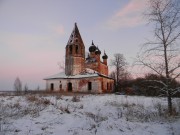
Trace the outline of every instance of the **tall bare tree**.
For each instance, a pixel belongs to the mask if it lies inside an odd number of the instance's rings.
[[[22,90],[22,83],[19,78],[18,76],[15,80],[14,85],[14,90],[19,94]]]
[[[115,72],[114,70],[111,74],[112,78],[116,79],[115,80],[115,85],[116,91],[119,91],[119,87],[120,79],[126,75],[127,73],[125,70],[125,66],[127,65],[126,61],[123,55],[124,54],[117,53],[115,54],[114,55],[114,59],[111,60],[111,66],[115,67]]]
[[[148,42],[144,44],[142,51],[138,57],[138,63],[143,65],[144,66],[149,68],[160,76],[164,76],[166,80],[165,83],[158,81],[162,85],[161,90],[165,92],[168,99],[168,107],[170,115],[172,115],[172,95],[180,89],[178,88],[173,89],[170,87],[172,82],[180,76],[180,49],[179,51],[180,45],[180,12],[180,4],[179,0],[149,0],[149,7],[146,12],[144,16],[148,18],[149,23],[153,25],[154,40]]]

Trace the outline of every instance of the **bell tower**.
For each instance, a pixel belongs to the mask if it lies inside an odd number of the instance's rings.
[[[85,47],[82,39],[78,28],[76,23],[75,22],[74,28],[71,34],[67,44],[66,47],[65,69],[65,74],[68,75],[74,75],[79,74],[84,71],[85,57]]]

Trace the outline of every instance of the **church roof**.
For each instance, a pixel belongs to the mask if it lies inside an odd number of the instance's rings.
[[[44,79],[44,80],[55,79],[74,79],[81,78],[94,77],[98,77],[98,74],[97,73],[93,74],[81,74],[69,76],[65,75],[65,73],[64,72],[60,72],[60,73],[50,76]]]
[[[76,22],[74,26],[74,27],[69,39],[67,44],[70,45],[68,44],[72,44],[79,43],[84,45],[83,41],[80,34],[77,24]]]
[[[84,78],[99,77],[103,77],[111,79],[113,79],[105,75],[98,73],[98,72],[88,68],[86,68],[86,72],[82,74],[68,76],[63,72],[61,72],[57,74],[50,76],[46,78],[44,78],[44,80],[57,79],[77,79]]]

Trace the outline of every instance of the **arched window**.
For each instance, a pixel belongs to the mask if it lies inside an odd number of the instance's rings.
[[[52,82],[50,85],[50,90],[53,91],[54,89],[54,84]]]
[[[72,83],[70,81],[67,85],[68,89],[68,91],[72,91]]]
[[[60,90],[62,90],[62,84],[60,84],[59,87]]]
[[[88,82],[88,90],[92,90],[92,82]]]
[[[69,53],[72,54],[72,45],[70,45],[69,49]]]
[[[76,45],[76,54],[78,54],[78,45]]]

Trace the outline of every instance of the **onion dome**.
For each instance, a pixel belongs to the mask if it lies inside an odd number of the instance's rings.
[[[108,57],[106,53],[105,52],[104,50],[104,56],[103,54],[102,59],[108,59]]]
[[[101,52],[97,46],[95,53],[96,55],[99,54],[100,56]]]
[[[96,47],[93,42],[92,40],[92,44],[89,48],[89,52],[95,52],[96,51]]]

